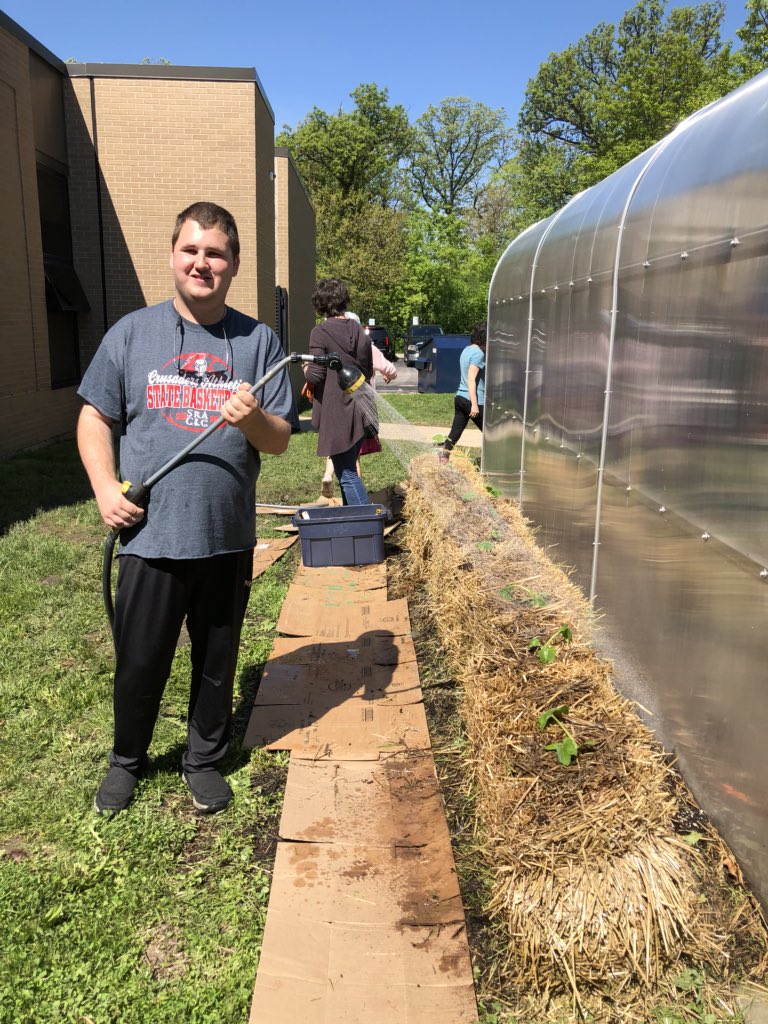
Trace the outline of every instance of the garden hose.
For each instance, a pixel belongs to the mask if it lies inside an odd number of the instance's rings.
[[[335,353],[317,356],[294,353],[277,362],[248,391],[253,396],[259,391],[288,364],[303,362],[314,363],[337,372],[342,391],[353,392],[363,378],[358,370],[343,365],[340,356]],[[209,426],[145,481],[135,485],[126,480],[122,485],[122,493],[136,505],[146,509],[151,487],[179,464],[211,434],[226,422],[221,416]],[[114,635],[114,605],[111,580],[114,549],[121,529],[115,527],[105,539],[102,569],[102,593],[104,604],[111,630]]]

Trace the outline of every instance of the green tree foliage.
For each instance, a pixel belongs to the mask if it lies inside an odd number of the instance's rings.
[[[488,285],[498,255],[487,245],[472,239],[464,218],[457,215],[418,210],[408,217],[403,279],[397,293],[391,320],[400,329],[404,329],[412,315],[418,315],[422,323],[438,322],[450,333],[467,333],[473,324],[486,317]]]
[[[372,84],[361,84],[350,94],[355,106],[350,110],[329,114],[316,107],[293,129],[285,125],[276,143],[289,148],[315,207],[317,227],[317,276],[339,276],[350,285],[352,307],[362,317],[372,317],[386,323],[395,291],[401,279],[405,223],[401,208],[403,196],[401,161],[411,152],[413,133],[403,106],[389,106],[387,90]]]
[[[502,109],[493,110],[483,104],[461,97],[444,99],[436,106],[431,106],[415,122],[415,144],[410,166],[410,178],[417,197],[431,210],[451,215],[459,209],[476,206],[489,166],[493,163],[502,164],[509,154],[510,133],[506,123],[507,113]]]
[[[748,0],[746,5],[747,17],[744,25],[736,33],[742,45],[736,56],[737,65],[741,78],[748,79],[768,67],[768,5],[765,0]]]
[[[352,92],[353,109],[330,114],[315,108],[293,129],[286,126],[276,141],[290,148],[316,209],[318,232],[318,276],[339,275],[349,282],[354,310],[389,326],[393,334],[404,330],[412,315],[463,332],[484,315],[491,273],[505,247],[525,226],[555,211],[578,192],[604,178],[672,130],[682,119],[768,66],[768,0],[746,0],[746,22],[737,34],[742,47],[735,52],[721,37],[724,2],[709,0],[666,11],[666,0],[637,0],[615,26],[603,23],[559,53],[551,54],[529,84],[513,141],[503,112],[461,97],[443,99],[410,125],[404,108],[390,105],[387,90],[365,83]]]
[[[666,17],[663,0],[640,0],[623,15],[618,27],[602,24],[560,53],[549,56],[529,84],[519,121],[521,185],[517,200],[529,221],[549,214],[572,195],[608,175],[668,133],[682,119],[732,88],[736,79],[730,46],[722,43],[720,33],[725,4],[708,0],[695,6],[672,9]]]
[[[400,184],[400,163],[412,150],[413,133],[405,110],[401,105],[389,106],[388,91],[373,84],[361,84],[350,95],[355,104],[352,110],[329,114],[316,107],[293,129],[285,125],[277,138],[277,145],[288,147],[313,198],[330,195],[347,199],[364,199],[385,207],[398,206],[402,194]]]

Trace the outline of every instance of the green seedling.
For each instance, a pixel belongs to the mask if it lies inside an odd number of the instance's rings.
[[[513,601],[515,598],[515,594],[512,586],[508,584],[503,587],[497,591],[498,596],[500,596],[503,600],[508,601]]]
[[[491,539],[495,541],[499,540],[501,536],[500,531],[494,528],[491,532]]]
[[[520,587],[519,590],[528,595],[522,602],[532,607],[546,607],[548,603],[547,598],[542,593],[533,591],[525,587]]]
[[[693,831],[681,837],[683,842],[691,846],[695,846],[702,838],[704,838],[703,834],[695,831]]]
[[[488,493],[494,498],[498,498],[502,496],[502,491],[495,487],[491,485],[486,485],[485,488]]]
[[[441,434],[437,434],[432,436],[432,440],[436,443],[440,444],[445,441],[445,436]]]
[[[471,501],[475,500],[475,494],[471,492],[468,492],[461,496],[461,500],[467,503],[471,502]]]
[[[545,750],[555,751],[560,764],[567,767],[580,752],[586,749],[590,749],[594,744],[590,741],[586,741],[581,744],[577,743],[575,738],[565,725],[563,720],[569,713],[569,705],[561,705],[556,707],[549,709],[537,718],[537,726],[540,731],[544,731],[550,724],[556,724],[561,730],[563,734],[561,740],[545,745]]]
[[[483,541],[476,542],[476,547],[479,551],[484,552],[489,552],[493,551],[494,547],[493,541],[488,540]]]
[[[570,709],[568,705],[562,705],[548,710],[538,717],[537,722],[537,727],[542,732],[547,726],[553,722],[559,723],[562,718],[568,715]]]
[[[536,650],[538,658],[542,664],[548,664],[555,660],[558,652],[555,643],[558,637],[565,642],[572,640],[572,631],[568,625],[562,625],[548,640],[544,641],[539,637],[534,637],[528,645],[530,651]]]

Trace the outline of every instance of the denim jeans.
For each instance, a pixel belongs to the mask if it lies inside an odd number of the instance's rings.
[[[335,474],[340,483],[343,505],[359,505],[370,504],[370,500],[366,489],[357,471],[356,467],[361,441],[359,441],[348,450],[342,453],[331,455]]]

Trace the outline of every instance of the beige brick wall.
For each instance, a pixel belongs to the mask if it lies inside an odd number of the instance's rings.
[[[7,239],[0,256],[0,345],[4,371],[0,377],[0,457],[69,433],[73,427],[78,404],[72,387],[51,391],[44,277],[37,192],[35,142],[29,71],[29,49],[0,26],[0,193]]]
[[[291,351],[306,351],[310,332],[316,321],[310,298],[315,282],[316,264],[315,241],[315,213],[304,187],[292,161],[286,151],[278,149],[275,154],[276,216],[275,223],[277,284],[288,290],[289,339]]]
[[[253,129],[256,88],[252,83],[181,81],[162,79],[99,78],[73,81],[82,124],[89,125],[92,89],[96,140],[101,178],[101,205],[108,324],[140,306],[161,302],[173,292],[168,260],[175,214],[194,201],[211,200],[231,210],[237,222],[241,240],[241,268],[230,292],[231,304],[252,315],[258,315],[256,223],[257,219],[256,146]]]
[[[163,300],[173,293],[168,257],[175,215],[186,205],[205,198],[229,208],[237,220],[241,241],[241,268],[229,294],[231,304],[275,326],[275,246],[274,119],[257,83],[225,75],[209,82],[179,78],[159,67],[158,74],[115,77],[115,69],[92,75],[93,64],[70,78],[52,56],[39,51],[54,75],[62,74],[74,266],[92,309],[77,315],[82,369],[86,368],[106,329],[131,310]],[[30,83],[28,41],[0,27],[0,191],[11,236],[1,258],[0,343],[9,372],[0,381],[0,456],[72,433],[80,406],[75,387],[51,390],[44,277],[36,178],[35,131]],[[44,67],[42,85],[35,79],[38,89],[49,89]],[[314,264],[314,228],[309,243]],[[53,154],[60,164],[64,153]]]

